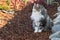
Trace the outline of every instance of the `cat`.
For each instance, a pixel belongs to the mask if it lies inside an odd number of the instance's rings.
[[[33,23],[32,23],[34,30],[34,32],[41,32],[46,29],[51,29],[50,25],[51,27],[52,25],[51,26],[52,21],[48,14],[47,15],[47,10],[45,9],[43,5],[41,5],[34,3],[31,16],[30,17],[32,21],[33,19]]]

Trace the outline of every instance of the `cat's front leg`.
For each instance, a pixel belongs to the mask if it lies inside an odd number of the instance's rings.
[[[34,29],[35,34],[37,32],[42,32],[44,30],[39,28],[40,27],[36,27],[34,28],[35,30]]]
[[[42,32],[43,29],[40,29],[40,22],[33,22],[33,26],[35,34],[37,32]]]
[[[34,33],[38,32],[39,30],[39,28],[37,27],[34,28]]]
[[[42,32],[42,29],[39,29],[38,32]]]
[[[44,29],[42,26],[40,26],[38,32],[42,32]]]
[[[37,22],[33,22],[32,26],[33,24],[34,33],[38,32],[39,26],[38,28]]]

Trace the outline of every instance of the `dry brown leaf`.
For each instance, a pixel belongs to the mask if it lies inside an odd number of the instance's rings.
[[[3,26],[7,24],[10,19],[11,21],[14,16],[13,14],[4,13],[0,11],[0,28],[5,27]]]
[[[0,21],[0,28],[4,27],[7,23],[7,21],[1,20]]]

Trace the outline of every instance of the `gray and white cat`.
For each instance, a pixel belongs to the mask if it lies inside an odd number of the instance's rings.
[[[52,25],[52,23],[51,25],[52,21],[48,14],[47,15],[47,10],[45,9],[43,5],[36,4],[34,3],[31,16],[30,15],[31,19],[32,21],[33,19],[33,25],[32,23],[34,30],[34,32],[41,32],[45,29],[51,29]]]

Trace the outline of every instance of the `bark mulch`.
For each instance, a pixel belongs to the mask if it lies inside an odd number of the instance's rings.
[[[0,40],[49,40],[49,36],[51,33],[51,31],[48,31],[48,30],[44,32],[39,33],[35,33],[32,31],[34,31],[32,27],[32,22],[30,18],[31,13],[33,4],[29,4],[29,5],[25,7],[25,8],[20,11],[16,11],[14,15],[16,16],[11,20],[7,23],[9,24],[7,24],[2,28],[0,30]],[[53,16],[57,11],[56,10],[57,6],[55,5],[51,6],[51,5],[47,6],[46,7],[48,11],[48,13],[53,20],[54,17]]]

